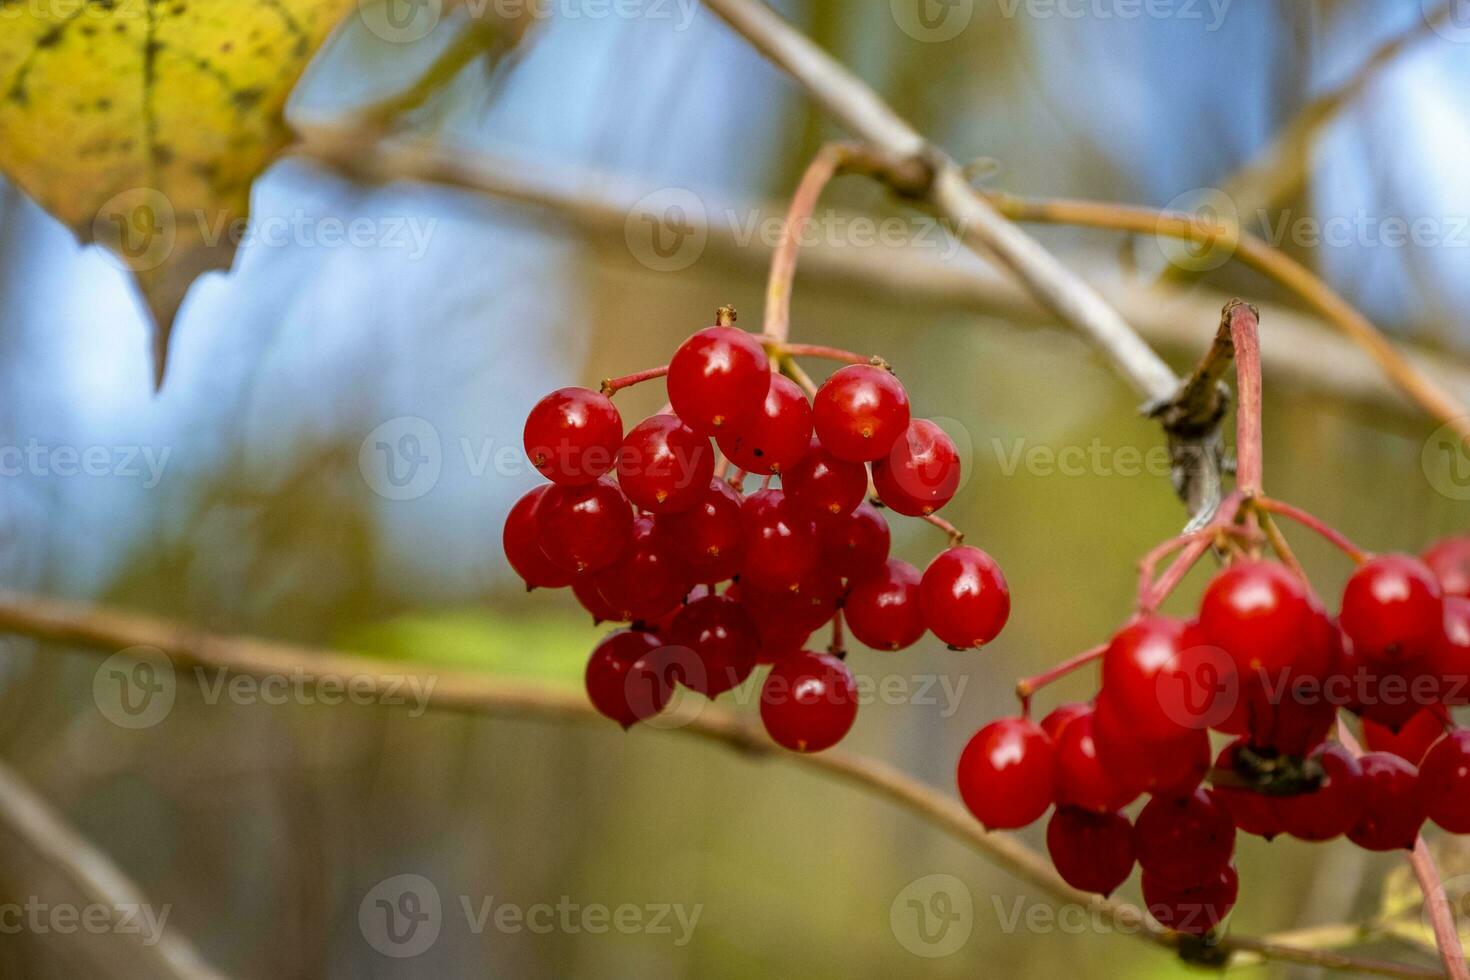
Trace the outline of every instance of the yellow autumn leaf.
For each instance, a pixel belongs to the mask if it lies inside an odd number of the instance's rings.
[[[85,241],[108,247],[135,275],[155,320],[155,373],[161,382],[170,327],[187,290],[198,274],[230,265],[253,181],[289,138],[282,112],[287,97],[314,52],[354,0],[49,0],[0,4],[0,170]]]

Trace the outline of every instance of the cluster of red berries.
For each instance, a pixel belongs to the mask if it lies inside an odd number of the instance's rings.
[[[959,789],[969,809],[988,829],[1025,827],[1056,805],[1045,835],[1057,873],[1076,888],[1108,895],[1140,865],[1144,903],[1160,925],[1200,936],[1213,930],[1235,905],[1239,882],[1232,862],[1237,829],[1269,839],[1283,833],[1311,842],[1342,836],[1373,851],[1412,848],[1426,819],[1453,833],[1470,833],[1470,730],[1452,728],[1447,706],[1470,702],[1470,536],[1442,541],[1419,558],[1398,554],[1364,559],[1346,586],[1338,620],[1326,614],[1300,577],[1278,563],[1244,558],[1228,566],[1211,581],[1192,622],[1143,612],[1101,648],[1101,689],[1092,703],[1066,703],[1037,724],[1022,716],[998,720],[976,733],[957,766]],[[1359,756],[1329,738],[1340,708],[1360,716],[1369,751]],[[1123,810],[1146,793],[1151,798],[1132,821]],[[1212,729],[1230,739],[1215,756],[1208,735]]]
[[[667,368],[642,373],[638,381],[665,375],[670,407],[627,430],[609,395],[627,384],[605,381],[602,392],[569,387],[548,394],[529,412],[524,447],[535,468],[552,482],[529,491],[511,510],[504,529],[505,554],[529,587],[570,587],[596,621],[632,624],[608,636],[594,650],[585,673],[588,695],[597,709],[626,728],[667,708],[677,684],[713,698],[743,683],[760,663],[773,666],[761,689],[761,716],[772,739],[796,751],[820,751],[842,739],[858,710],[856,684],[841,655],[807,650],[810,635],[842,614],[854,638],[875,649],[899,651],[931,631],[952,648],[973,648],[994,639],[1009,618],[1009,591],[997,564],[979,548],[955,546],[937,556],[924,573],[890,554],[890,527],[869,496],[899,514],[924,517],[944,506],[960,487],[960,453],[937,424],[911,416],[907,391],[882,362],[851,363],[832,374],[809,401],[801,387],[772,368],[773,359],[759,338],[724,324],[700,330],[680,345]],[[766,478],[760,490],[742,493],[746,474]]]

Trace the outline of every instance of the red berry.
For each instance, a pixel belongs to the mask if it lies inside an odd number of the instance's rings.
[[[856,462],[873,461],[885,456],[910,422],[909,401],[904,387],[890,371],[870,365],[851,365],[838,370],[818,390],[813,403],[815,425],[818,436],[836,457]]]
[[[766,730],[772,739],[784,747],[798,752],[819,752],[839,742],[851,728],[858,710],[856,685],[846,665],[836,657],[825,653],[803,652],[782,659],[773,667],[762,688],[760,714]]]
[[[594,576],[585,575],[576,577],[572,584],[572,591],[580,605],[591,614],[595,625],[619,621],[620,610],[612,608],[596,586]]]
[[[1134,826],[1134,844],[1138,860],[1145,873],[1165,884],[1183,888],[1207,880],[1228,866],[1234,853],[1236,829],[1229,813],[1210,790],[1197,789],[1190,794],[1178,797],[1154,797],[1140,812]]]
[[[507,515],[503,531],[503,549],[509,563],[530,589],[539,587],[560,588],[571,584],[573,574],[550,561],[540,547],[536,514],[540,500],[549,487],[543,485],[533,489],[519,499]]]
[[[1418,771],[1416,767],[1395,755],[1370,751],[1358,760],[1363,773],[1364,809],[1359,821],[1348,832],[1348,838],[1360,847],[1374,852],[1413,848],[1426,815],[1417,793]]]
[[[1230,665],[1228,658],[1216,657],[1212,663],[1204,657],[1209,651],[1195,642],[1196,634],[1181,620],[1156,615],[1139,618],[1114,636],[1102,659],[1102,698],[1114,706],[1135,739],[1150,741],[1175,740],[1190,731],[1204,731],[1214,719],[1228,712],[1228,707],[1215,704],[1217,690],[1232,694],[1227,683]]]
[[[1448,538],[1438,542],[1423,554],[1422,559],[1439,580],[1444,595],[1470,599],[1470,535]]]
[[[672,624],[667,651],[674,676],[685,686],[712,699],[744,682],[754,669],[760,644],[759,633],[747,612],[735,601],[725,596],[709,595],[691,602],[677,613]],[[693,660],[671,648],[682,648],[692,652]]]
[[[618,631],[607,636],[593,651],[585,672],[585,684],[590,701],[599,712],[620,724],[625,729],[662,711],[670,699],[671,689],[660,669],[657,652],[659,641],[649,633],[635,631]]]
[[[1098,698],[1094,715],[1093,733],[1100,759],[1111,774],[1131,791],[1177,796],[1186,795],[1199,786],[1210,768],[1212,756],[1207,729],[1185,730],[1171,738],[1160,740],[1146,740],[1137,735],[1128,716],[1105,695]]]
[[[733,464],[751,473],[767,475],[785,472],[798,464],[808,451],[811,441],[811,411],[805,395],[795,383],[782,376],[772,376],[761,410],[751,415],[732,420],[719,431],[716,440],[720,448]]]
[[[623,554],[631,538],[633,515],[630,505],[620,489],[609,480],[601,479],[587,486],[553,486],[548,488],[537,507],[537,526],[542,549],[552,562],[563,569],[579,572],[595,571],[609,566]]]
[[[1441,696],[1446,703],[1457,705],[1470,704],[1470,599],[1447,595],[1444,604],[1443,628],[1433,647],[1425,667],[1425,672],[1439,679]]]
[[[606,603],[606,608],[617,613],[612,619],[619,621],[654,621],[677,608],[691,588],[687,569],[674,557],[661,537],[654,532],[654,517],[642,515],[635,519],[631,545],[616,562],[592,575],[594,584]]]
[[[1306,841],[1326,841],[1347,833],[1361,818],[1365,802],[1365,786],[1361,767],[1356,759],[1340,743],[1330,742],[1319,747],[1309,756],[1323,767],[1324,780],[1314,792],[1277,798],[1273,801],[1282,829],[1293,836]]]
[[[1300,652],[1311,643],[1314,632],[1313,611],[1302,583],[1279,563],[1260,561],[1239,561],[1218,574],[1209,585],[1201,601],[1199,623],[1205,641],[1226,651],[1235,662],[1243,686],[1252,687],[1292,666]]]
[[[1237,901],[1239,883],[1236,869],[1231,864],[1204,881],[1185,888],[1176,887],[1145,872],[1141,879],[1144,902],[1149,914],[1163,927],[1182,933],[1199,936],[1207,935],[1230,913]]]
[[[570,387],[557,390],[541,399],[531,410],[524,427],[524,448],[531,462],[542,475],[559,484],[569,485],[591,484],[611,468],[623,434],[621,417],[609,397],[585,388]]]
[[[976,733],[965,748],[958,763],[957,780],[962,799],[973,815],[989,830],[1022,828],[1040,818],[1054,801],[1056,789],[1056,768],[1052,743],[1040,727],[1023,718],[1006,718],[991,723]]]
[[[1094,710],[1092,705],[1081,702],[1069,702],[1061,705],[1051,711],[1041,722],[1041,726],[1048,736],[1056,743],[1067,725],[1072,721],[1084,715],[1090,716]]]
[[[1364,718],[1362,722],[1364,744],[1370,751],[1391,753],[1416,766],[1420,765],[1426,753],[1445,733],[1449,718],[1447,712],[1442,706],[1435,705],[1419,709],[1399,731],[1395,732],[1369,718]]]
[[[697,504],[710,483],[714,467],[714,452],[707,438],[699,435],[673,415],[659,414],[646,419],[631,430],[619,448],[616,463],[618,483],[633,504],[640,509],[657,514],[675,513],[690,509]]]
[[[1083,891],[1108,896],[1128,879],[1135,862],[1131,825],[1126,817],[1116,812],[1096,813],[1060,804],[1048,824],[1046,834],[1047,850],[1058,873],[1069,885]]]
[[[880,499],[894,511],[909,516],[923,516],[934,513],[948,503],[960,486],[961,466],[958,452],[953,442],[936,423],[924,419],[914,419],[885,455],[873,463],[872,470],[874,484]]]
[[[1052,736],[1056,755],[1058,804],[1100,813],[1110,813],[1126,806],[1138,796],[1137,792],[1127,786],[1101,763],[1093,734],[1094,722],[1093,711],[1088,709],[1058,726],[1058,734]]]
[[[752,494],[743,502],[741,513],[742,581],[770,591],[793,588],[818,565],[819,545],[814,522],[796,512],[781,490],[765,489]]]
[[[1419,799],[1427,817],[1444,829],[1455,834],[1470,833],[1470,730],[1456,729],[1443,736],[1427,753],[1420,767],[1418,786]]]
[[[916,568],[902,560],[889,558],[877,572],[855,582],[844,604],[847,622],[854,637],[871,649],[895,651],[910,646],[922,637],[926,629],[920,599],[920,575]]]
[[[736,328],[715,326],[696,332],[680,346],[671,360],[666,380],[669,401],[677,415],[695,431],[705,435],[714,435],[728,423],[759,412],[772,378],[766,353],[756,338]]]
[[[1415,660],[1428,654],[1443,630],[1443,594],[1437,579],[1429,568],[1417,559],[1406,555],[1385,555],[1366,562],[1357,569],[1347,584],[1342,601],[1342,626],[1363,660],[1392,664]]]
[[[868,470],[861,464],[842,460],[831,454],[814,438],[806,455],[782,476],[782,486],[792,501],[800,510],[820,523],[849,514],[865,500],[868,486]]]
[[[1236,827],[1241,831],[1270,840],[1282,831],[1275,807],[1275,799],[1251,788],[1227,786],[1217,784],[1213,790],[1215,798],[1227,811]],[[1236,755],[1247,743],[1247,739],[1239,739],[1223,748],[1215,762],[1215,768],[1236,773]]]
[[[722,479],[712,479],[692,507],[679,513],[660,515],[657,520],[658,529],[672,551],[689,569],[692,576],[698,581],[722,582],[738,574],[743,558],[741,543],[741,507],[744,500],[737,491]]]
[[[833,521],[821,522],[817,524],[823,561],[844,577],[851,579],[861,578],[878,570],[888,558],[892,538],[887,521],[876,508],[864,501],[850,514]]]
[[[952,648],[968,649],[988,643],[998,636],[1008,620],[1011,603],[1008,585],[999,567],[990,556],[978,548],[962,546],[950,548],[936,556],[922,575],[921,600],[926,626],[940,639]]]

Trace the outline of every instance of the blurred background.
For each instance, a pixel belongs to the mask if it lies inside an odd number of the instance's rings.
[[[732,302],[755,329],[784,198],[821,142],[844,135],[717,19],[686,0],[605,5],[563,0],[511,20],[400,121],[407,135],[486,157],[521,194],[495,197],[406,183],[366,186],[303,159],[283,159],[254,186],[252,221],[286,231],[246,243],[232,270],[197,282],[177,324],[168,383],[152,394],[145,316],[124,273],[10,187],[0,189],[0,566],[5,587],[139,608],[210,628],[536,678],[575,689],[598,631],[567,594],[525,593],[499,553],[504,512],[536,480],[519,452],[524,413],[545,391],[662,364],[679,341]],[[236,977],[1176,976],[1187,969],[1168,953],[1085,921],[1045,920],[1046,898],[885,801],[779,761],[759,763],[676,733],[475,718],[396,707],[261,703],[181,682],[171,712],[144,728],[119,727],[93,698],[97,659],[10,639],[0,660],[3,755],[139,885],[219,970]],[[1424,351],[1463,400],[1470,375],[1470,19],[1435,3],[954,0],[790,0],[777,6],[931,137],[1001,191],[1178,206],[1223,205],[1323,276],[1386,331]],[[966,450],[966,484],[945,515],[1003,564],[1016,597],[1010,628],[984,653],[950,653],[932,638],[898,655],[853,649],[854,671],[902,693],[865,705],[846,743],[948,791],[958,750],[980,725],[1014,709],[1013,681],[1105,639],[1129,613],[1137,557],[1182,526],[1154,424],[1139,416],[1135,396],[1084,343],[1026,305],[1000,272],[868,181],[846,177],[825,195],[797,282],[792,338],[887,356],[923,414],[940,419]],[[1366,361],[1262,278],[1230,264],[1191,274],[1156,240],[1042,228],[1036,234],[1105,292],[1181,372],[1209,345],[1222,300],[1238,293],[1264,306],[1267,485],[1373,548],[1414,550],[1470,523],[1464,474],[1426,450],[1438,425],[1374,383]],[[1242,899],[1231,928],[1257,934],[1373,916],[1396,860],[1351,848],[1241,838]],[[394,31],[355,10],[313,63],[288,112],[300,124],[344,119],[405,89],[465,38],[467,14],[428,3]],[[115,937],[23,930],[0,933],[0,974],[19,977],[146,976]],[[384,956],[359,926],[359,909],[383,882],[420,875],[443,903],[438,938],[411,959]],[[498,928],[496,906],[667,907],[668,931]],[[970,897],[964,938],[937,945],[903,925],[904,901],[933,896],[935,874]],[[0,900],[65,902],[68,885],[15,841],[0,835]],[[932,527],[899,521],[894,552],[921,564],[943,544]],[[1300,552],[1326,594],[1347,577],[1342,561],[1303,538]],[[664,397],[658,384],[619,396],[625,420],[654,410]],[[406,484],[391,449],[408,434],[424,452]],[[1042,702],[1089,694],[1091,679],[1074,677]],[[328,229],[361,218],[366,236],[346,245]],[[66,466],[65,448],[106,461],[91,473]],[[1422,953],[1385,941],[1373,952],[1426,963]],[[1271,965],[1260,976],[1315,975]]]

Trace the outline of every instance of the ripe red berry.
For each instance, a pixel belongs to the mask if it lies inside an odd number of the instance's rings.
[[[1058,725],[1058,734],[1052,736],[1055,750],[1057,773],[1057,804],[1100,813],[1110,813],[1122,809],[1139,795],[1102,764],[1093,734],[1094,714],[1090,708]]]
[[[805,456],[782,475],[782,487],[792,502],[803,512],[818,522],[829,521],[849,514],[865,500],[868,484],[867,469],[861,464],[839,459],[827,450],[814,437]]]
[[[1425,563],[1438,578],[1444,595],[1470,599],[1470,535],[1444,539],[1425,551],[1422,557]]]
[[[783,473],[796,466],[807,453],[811,440],[811,410],[804,394],[795,383],[782,376],[771,376],[767,394],[758,412],[732,420],[718,432],[716,440],[720,448],[733,464],[752,473],[764,475]]]
[[[1275,799],[1251,788],[1222,785],[1217,781],[1213,791],[1216,801],[1224,807],[1239,830],[1270,840],[1282,832],[1275,805]],[[1236,765],[1236,755],[1247,743],[1248,739],[1238,739],[1223,748],[1216,760],[1215,768],[1229,772],[1238,772]]]
[[[1066,702],[1054,709],[1041,721],[1041,727],[1052,740],[1054,744],[1058,741],[1064,729],[1072,721],[1085,715],[1091,716],[1095,708],[1090,704],[1079,702]]]
[[[1395,732],[1371,719],[1365,717],[1362,722],[1364,744],[1370,751],[1391,753],[1416,766],[1420,765],[1426,753],[1445,734],[1449,719],[1447,711],[1441,705],[1431,705],[1416,712],[1402,728]]]
[[[961,463],[955,444],[937,424],[925,419],[914,419],[895,441],[889,452],[872,464],[873,481],[880,499],[894,511],[909,516],[925,516],[933,513],[949,502],[959,488],[961,477]]]
[[[1009,588],[999,567],[991,557],[980,549],[968,546],[952,547],[936,556],[922,575],[921,600],[926,626],[940,639],[952,648],[968,649],[988,643],[998,636],[1009,618],[1011,604]]]
[[[1357,760],[1340,743],[1330,742],[1318,747],[1309,757],[1322,766],[1324,780],[1314,792],[1277,798],[1273,801],[1282,829],[1298,839],[1317,842],[1329,840],[1347,833],[1362,817],[1366,792],[1361,768]]]
[[[1443,595],[1438,581],[1431,570],[1416,558],[1404,555],[1384,555],[1366,562],[1357,569],[1347,584],[1342,601],[1342,627],[1353,642],[1360,658],[1385,664],[1393,664],[1416,660],[1428,654],[1443,629]]]
[[[618,450],[616,465],[618,483],[631,502],[638,508],[657,514],[675,513],[693,508],[708,488],[714,470],[714,452],[707,438],[699,435],[672,414],[658,414],[642,421],[629,432]]]
[[[875,366],[851,365],[838,370],[819,389],[814,399],[814,421],[819,438],[837,458],[858,462],[873,461],[885,456],[910,422],[909,401],[904,387],[891,372]]]
[[[573,574],[550,561],[540,547],[540,537],[536,516],[538,505],[548,487],[544,485],[533,489],[519,499],[507,515],[503,530],[503,550],[513,569],[526,583],[528,590],[539,587],[560,588],[571,584]]]
[[[581,606],[592,615],[594,625],[619,621],[620,610],[611,607],[596,586],[594,576],[590,575],[577,576],[571,586],[574,595]]]
[[[1447,595],[1444,604],[1443,627],[1424,666],[1425,672],[1440,681],[1440,694],[1445,703],[1456,705],[1470,704],[1470,599]]]
[[[813,522],[796,512],[781,490],[763,489],[749,496],[741,507],[742,580],[758,588],[774,591],[795,588],[804,576],[816,568],[819,558],[819,543]]]
[[[671,627],[668,647],[669,669],[681,684],[712,699],[744,682],[754,669],[760,644],[759,633],[747,612],[735,601],[725,596],[708,595],[691,602],[676,614]],[[692,660],[674,647],[693,652]]]
[[[606,603],[605,608],[616,612],[611,618],[618,621],[653,621],[676,609],[692,586],[687,569],[672,555],[663,539],[654,532],[654,517],[642,515],[635,519],[632,541],[621,557],[610,566],[592,574],[594,584]]]
[[[1197,789],[1190,794],[1178,797],[1154,797],[1140,812],[1134,826],[1134,844],[1139,864],[1146,873],[1164,884],[1182,888],[1208,880],[1229,865],[1234,852],[1236,829],[1229,813],[1210,790]]]
[[[585,672],[586,689],[591,703],[603,715],[615,721],[625,729],[662,711],[670,699],[672,688],[662,673],[658,660],[659,641],[649,633],[623,630],[610,634],[594,649]]]
[[[621,490],[609,480],[601,479],[583,487],[555,485],[548,488],[537,507],[537,525],[541,547],[548,559],[561,568],[579,573],[599,570],[613,564],[623,553],[631,540],[633,512]]]
[[[1131,824],[1125,816],[1117,812],[1096,813],[1060,804],[1048,824],[1046,834],[1047,850],[1058,873],[1069,885],[1082,891],[1108,896],[1128,879],[1135,862]]]
[[[1185,654],[1200,650],[1188,625],[1177,619],[1155,615],[1143,617],[1129,624],[1113,637],[1102,659],[1102,698],[1116,708],[1118,718],[1125,719],[1132,739],[1148,741],[1175,740],[1190,731],[1203,731],[1217,715],[1224,714],[1213,701],[1217,689],[1231,693],[1219,674],[1229,667],[1228,660],[1220,657],[1214,671],[1204,671]]]
[[[1359,821],[1348,832],[1348,838],[1360,847],[1374,851],[1383,851],[1413,848],[1426,817],[1417,792],[1418,769],[1394,754],[1371,752],[1363,755],[1358,761],[1363,773],[1364,809]]]
[[[822,559],[843,577],[857,579],[873,573],[881,567],[888,557],[891,544],[891,533],[887,522],[878,509],[864,501],[850,514],[835,520],[817,523]]]
[[[1418,792],[1420,802],[1426,815],[1443,829],[1456,834],[1470,833],[1470,729],[1456,729],[1443,736],[1426,754],[1419,770]]]
[[[851,728],[858,710],[857,691],[852,675],[844,663],[836,657],[825,653],[802,652],[782,659],[773,667],[762,688],[760,712],[766,731],[774,741],[786,748],[801,752],[820,752],[839,742]]]
[[[715,326],[696,332],[678,348],[671,360],[666,380],[669,401],[677,415],[695,431],[708,436],[716,435],[726,424],[756,414],[765,398],[772,378],[766,353],[756,338],[736,328]]]
[[[1231,912],[1238,898],[1239,881],[1236,869],[1231,864],[1201,883],[1196,883],[1189,887],[1179,888],[1145,872],[1141,879],[1144,902],[1148,912],[1161,926],[1181,933],[1199,936],[1207,935]]]
[[[1101,762],[1119,782],[1133,792],[1147,792],[1168,796],[1186,795],[1199,786],[1210,768],[1212,757],[1208,733],[1206,729],[1186,730],[1168,739],[1148,740],[1141,737],[1132,726],[1132,719],[1105,694],[1097,699],[1094,717],[1093,734]]]
[[[688,567],[693,579],[704,582],[722,582],[739,573],[743,557],[741,542],[741,508],[744,500],[737,491],[722,479],[711,479],[692,507],[679,513],[660,515],[657,519],[658,530],[674,554]]]
[[[1260,561],[1239,561],[1218,574],[1209,585],[1201,601],[1199,621],[1204,640],[1228,653],[1235,663],[1243,686],[1253,686],[1290,668],[1314,635],[1313,611],[1302,583],[1279,563]]]
[[[847,622],[854,637],[871,649],[895,651],[910,646],[922,637],[926,629],[920,599],[921,574],[911,564],[890,557],[878,571],[855,582],[844,604]]]
[[[586,388],[569,387],[557,390],[541,399],[531,410],[524,427],[524,448],[531,462],[541,474],[559,485],[588,485],[610,470],[623,435],[621,418],[610,398]]]
[[[963,800],[973,815],[989,830],[1022,828],[1040,818],[1054,801],[1056,789],[1056,768],[1052,743],[1040,727],[1023,718],[1004,718],[988,724],[973,736],[961,755],[957,770],[958,786]]]

